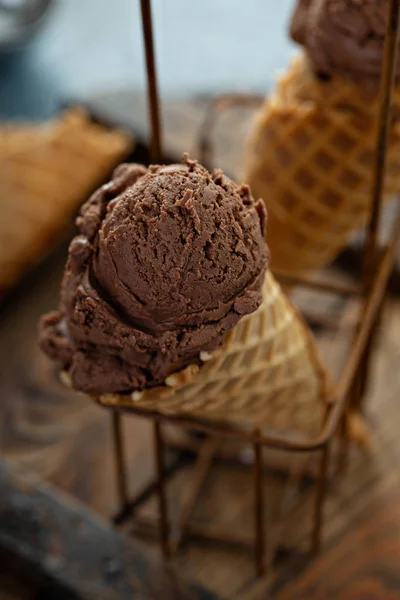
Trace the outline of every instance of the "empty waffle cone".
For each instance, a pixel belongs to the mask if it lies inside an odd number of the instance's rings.
[[[55,235],[71,218],[84,197],[106,178],[112,169],[132,149],[132,139],[122,131],[111,130],[92,122],[83,110],[73,109],[66,112],[54,121],[36,125],[16,124],[0,125],[0,202],[2,217],[0,224],[0,288],[9,288],[29,265],[47,250]]]
[[[251,186],[254,196],[264,198],[269,214],[268,241],[273,259],[273,268],[297,274],[317,269],[332,261],[348,242],[353,232],[366,222],[370,208],[378,110],[378,94],[364,89],[349,81],[339,77],[321,78],[313,70],[303,53],[293,63],[288,71],[282,75],[271,98],[267,99],[259,115],[248,143],[243,179]],[[400,191],[400,89],[396,87],[394,93],[394,117],[388,153],[384,192],[386,200]]]
[[[290,434],[298,438],[317,435],[321,430],[327,404],[327,377],[318,356],[314,341],[307,327],[283,293],[272,275],[267,273],[263,291],[263,303],[257,311],[241,319],[237,325],[229,334],[223,345],[213,353],[201,355],[202,366],[191,365],[182,371],[168,377],[164,386],[126,394],[105,394],[94,398],[100,405],[138,409],[171,416],[192,417],[267,430],[271,432]]]

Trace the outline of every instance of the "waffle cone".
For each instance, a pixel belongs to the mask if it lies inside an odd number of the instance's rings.
[[[268,239],[274,268],[297,274],[319,268],[330,262],[347,244],[352,233],[366,222],[370,210],[372,177],[375,151],[378,108],[378,95],[336,76],[326,80],[314,73],[305,55],[300,55],[280,78],[273,94],[265,103],[258,116],[248,144],[243,179],[250,184],[253,194],[266,200],[269,216]],[[394,118],[391,132],[384,192],[386,200],[400,191],[400,89],[398,85],[394,90],[393,107]]]
[[[262,305],[256,312],[241,319],[222,345],[212,355],[201,355],[202,366],[191,365],[182,371],[168,377],[164,386],[133,393],[129,395],[105,394],[94,399],[102,405],[125,408],[134,408],[171,416],[192,417],[263,429],[279,433],[292,433],[300,437],[316,435],[321,429],[326,406],[327,388],[327,378],[318,356],[313,338],[302,320],[281,290],[272,274],[268,273],[264,284]]]
[[[10,287],[37,255],[46,250],[55,233],[70,220],[80,203],[128,153],[133,145],[131,139],[124,132],[107,129],[91,122],[83,110],[72,109],[53,121],[37,125],[9,124],[0,126],[0,190],[2,217],[0,224],[0,287]]]

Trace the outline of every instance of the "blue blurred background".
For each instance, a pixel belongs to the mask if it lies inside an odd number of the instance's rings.
[[[143,89],[145,84],[139,0],[56,0],[46,16],[43,25],[33,41],[22,50],[0,52],[0,118],[43,118],[54,114],[61,103],[69,98],[89,96],[120,88],[138,91]],[[152,0],[156,42],[157,61],[162,97],[178,97],[230,90],[265,91],[270,86],[278,69],[285,64],[293,48],[286,35],[287,21],[294,0]]]

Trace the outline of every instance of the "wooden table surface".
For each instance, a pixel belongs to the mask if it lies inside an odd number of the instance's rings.
[[[61,494],[52,486],[31,476],[16,476],[10,473],[0,461],[0,553],[0,582],[2,573],[10,578],[10,572],[22,573],[28,597],[33,598],[32,589],[38,588],[40,599],[44,597],[65,600],[78,597],[83,600],[149,600],[215,600],[215,596],[205,589],[188,583],[183,575],[162,561],[149,560],[146,546],[131,537],[119,533],[82,504],[73,499]]]
[[[400,301],[396,298],[388,298],[373,369],[373,378],[367,401],[367,419],[371,432],[372,445],[369,452],[352,446],[348,471],[339,479],[332,479],[325,511],[326,519],[323,554],[315,560],[308,553],[310,518],[310,486],[304,485],[301,501],[283,523],[281,532],[286,544],[298,550],[276,561],[273,569],[261,580],[255,580],[251,556],[217,547],[189,543],[175,559],[176,569],[222,597],[240,600],[261,600],[266,598],[323,600],[327,599],[378,600],[400,598],[400,538],[399,534],[400,474],[399,399],[400,385]],[[25,282],[25,286],[3,309],[0,316],[0,450],[10,467],[21,474],[32,473],[85,503],[106,519],[116,510],[116,502],[112,463],[109,415],[79,395],[66,391],[58,382],[54,367],[38,352],[36,339],[37,321],[41,314],[57,305],[58,291],[66,250],[65,245],[47,261],[46,265]],[[252,498],[250,469],[218,462],[213,469],[194,518],[202,523],[211,521],[251,534]],[[130,486],[132,492],[139,490],[152,474],[149,423],[130,417],[125,419],[128,445]],[[281,471],[267,471],[270,493],[268,511],[273,520],[277,521],[285,487]],[[168,490],[172,516],[176,518],[191,468],[183,468],[173,476]],[[175,141],[169,140],[170,147],[183,150],[193,143],[194,128],[184,135],[176,134]],[[159,551],[155,543],[147,541],[148,554],[156,559]],[[143,507],[143,514],[154,514],[154,504],[152,499]],[[194,121],[200,121],[193,104],[191,109]],[[144,120],[139,109],[135,113],[138,121]],[[225,131],[230,148],[236,147]],[[230,171],[236,170],[233,157]],[[247,453],[242,449],[243,463]]]
[[[328,551],[307,568],[294,582],[288,584],[278,596],[277,600],[338,600],[397,600],[400,596],[400,489],[397,489],[362,513],[363,522],[355,526],[349,531]]]

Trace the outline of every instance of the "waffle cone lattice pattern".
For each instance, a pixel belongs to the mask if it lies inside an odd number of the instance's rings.
[[[303,322],[283,293],[272,275],[268,272],[265,282],[262,305],[256,312],[243,318],[231,332],[223,345],[211,355],[205,357],[201,367],[193,365],[167,379],[165,386],[125,395],[107,394],[95,399],[101,404],[110,406],[134,407],[173,416],[186,416],[262,428],[275,432],[290,432],[302,437],[316,435],[321,429],[326,397],[326,376],[318,357],[312,336]]]
[[[330,262],[348,242],[352,232],[366,222],[370,210],[372,176],[375,152],[378,105],[378,94],[361,88],[353,83],[335,76],[327,80],[316,76],[305,55],[300,55],[285,74],[280,77],[275,91],[262,108],[248,143],[243,179],[250,184],[254,195],[265,200],[269,214],[268,241],[272,255],[273,267],[296,274],[317,269]],[[400,191],[400,88],[394,90],[393,121],[385,182],[385,197],[389,198]]]

